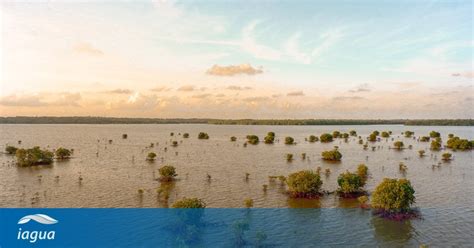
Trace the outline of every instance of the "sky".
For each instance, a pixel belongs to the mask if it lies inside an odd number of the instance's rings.
[[[474,118],[473,17],[473,1],[351,1],[228,1],[151,1],[2,1],[0,15],[1,26],[0,53],[0,116],[93,116],[181,118],[328,118],[349,119],[442,118]]]

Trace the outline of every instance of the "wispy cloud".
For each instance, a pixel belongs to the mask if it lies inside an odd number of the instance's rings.
[[[361,84],[354,88],[349,90],[349,92],[354,93],[366,92],[370,92],[371,91],[370,86],[369,84],[365,83],[366,84]]]
[[[103,93],[112,94],[132,94],[133,92],[132,90],[128,89],[114,89],[116,90],[104,91],[103,92]]]
[[[294,97],[301,96],[305,96],[304,92],[302,91],[295,91],[287,93],[287,96]]]
[[[238,65],[233,65],[225,66],[215,65],[208,69],[206,73],[211,75],[218,76],[233,76],[241,74],[252,75],[260,74],[264,72],[263,71],[261,67],[257,68],[252,67],[250,64],[242,64]]]
[[[104,55],[104,53],[103,51],[99,49],[94,47],[92,44],[86,42],[82,42],[74,45],[73,50],[78,53],[85,54],[93,56],[100,56]]]
[[[229,85],[226,89],[228,90],[237,91],[250,90],[254,88],[247,86],[244,87],[242,86],[231,85],[230,87]]]

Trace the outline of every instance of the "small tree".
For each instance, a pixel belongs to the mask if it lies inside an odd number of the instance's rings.
[[[47,150],[45,150],[39,149],[41,148],[37,146],[29,149],[18,149],[16,152],[17,164],[20,166],[28,166],[44,164],[51,164],[53,161],[54,153]]]
[[[314,135],[310,135],[308,140],[309,140],[310,143],[313,143],[318,141],[320,139],[318,137]]]
[[[423,136],[420,138],[420,142],[429,142],[430,141],[430,137],[428,136]]]
[[[381,133],[381,137],[385,138],[389,138],[390,136],[390,134],[388,132],[384,131]]]
[[[152,152],[150,152],[149,154],[148,152],[147,159],[145,160],[150,161],[154,161],[157,155],[156,153]]]
[[[432,140],[431,142],[430,149],[436,151],[440,150],[441,148],[441,143],[436,140]]]
[[[249,198],[244,200],[244,205],[248,208],[249,208],[253,207],[253,203],[254,203],[253,199]]]
[[[176,172],[175,167],[167,165],[165,165],[159,169],[159,173],[161,177],[160,178],[161,181],[170,181],[174,180],[177,175]]]
[[[447,161],[451,160],[452,156],[452,154],[448,152],[442,154],[442,159],[446,161]]]
[[[414,132],[412,131],[405,131],[404,134],[406,138],[409,138],[413,136],[414,134]]]
[[[264,138],[264,142],[267,144],[273,144],[274,142],[275,137],[275,133],[273,132],[268,132],[266,137]]]
[[[288,153],[287,155],[286,153],[286,158],[288,162],[294,161],[293,160],[293,154]]]
[[[349,132],[350,136],[357,136],[357,132],[354,130],[352,130]]]
[[[396,149],[400,150],[404,147],[404,143],[401,141],[395,141],[397,142],[393,142],[395,143],[393,144]]]
[[[231,138],[230,136],[230,141],[233,142],[234,142],[238,139],[234,136],[232,136]]]
[[[332,135],[334,139],[335,138],[339,138],[341,134],[339,131],[333,131]]]
[[[377,141],[377,135],[373,133],[369,135],[368,139],[370,142],[374,142]]]
[[[55,152],[56,157],[59,159],[69,159],[72,154],[71,150],[65,148],[59,147],[61,148],[58,148]]]
[[[440,137],[440,133],[435,131],[431,131],[429,134],[430,137],[433,138]]]
[[[320,136],[320,141],[324,143],[332,142],[333,141],[333,137],[332,135],[328,133],[325,133]]]
[[[184,198],[182,199],[177,201],[171,206],[174,208],[205,208],[206,206],[205,202],[201,199],[197,198]]]
[[[7,154],[14,155],[18,149],[17,147],[11,146],[6,146],[5,150]]]
[[[394,212],[405,212],[409,210],[411,206],[415,201],[414,190],[409,180],[403,179],[393,179],[385,178],[376,188],[374,193],[372,195],[372,205],[374,208],[381,209],[385,211]]]
[[[425,154],[425,150],[419,150],[418,152],[420,157],[423,157]]]
[[[247,142],[253,145],[255,145],[259,143],[259,137],[255,135],[247,135]]]
[[[376,130],[371,133],[375,135],[375,136],[379,136],[380,134],[380,132]]]
[[[343,196],[348,196],[352,194],[358,193],[361,191],[360,189],[363,185],[361,177],[355,173],[352,173],[348,171],[345,172],[341,174],[340,174],[337,181],[339,186],[338,192]]]
[[[183,138],[189,138],[189,133],[184,133],[183,136]]]
[[[359,164],[357,170],[357,174],[361,179],[362,187],[365,186],[366,182],[368,178],[368,167],[364,164]]]
[[[294,173],[290,174],[287,178],[286,182],[289,189],[289,192],[292,197],[300,197],[307,198],[316,197],[320,195],[320,189],[322,185],[322,182],[319,174],[312,172],[314,171],[305,170]]]
[[[291,137],[285,137],[285,143],[286,145],[290,145],[294,144],[294,139]]]
[[[340,161],[342,157],[342,154],[337,150],[339,149],[332,149],[334,150],[327,151],[323,151],[321,155],[323,159],[323,160],[336,161]]]
[[[204,132],[200,132],[198,135],[198,139],[209,139],[209,135],[208,134]]]
[[[129,138],[128,137],[128,135],[126,134],[122,134],[122,138],[125,139]]]

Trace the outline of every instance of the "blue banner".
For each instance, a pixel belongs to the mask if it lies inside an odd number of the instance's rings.
[[[459,236],[449,240],[434,236],[431,225],[438,221],[437,216],[442,216],[445,210],[424,209],[422,214],[430,219],[426,221],[422,219],[402,222],[385,220],[371,214],[369,210],[336,208],[330,209],[176,209],[162,209],[0,209],[0,247],[129,247],[290,247],[341,246],[347,247],[362,246],[417,246],[431,243],[463,246],[471,242],[464,236],[470,232],[469,225],[457,224],[456,228],[460,229],[467,228]],[[450,213],[456,214],[456,210],[449,210]]]

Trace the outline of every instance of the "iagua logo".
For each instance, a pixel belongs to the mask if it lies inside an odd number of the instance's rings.
[[[54,240],[55,236],[55,231],[29,231],[27,230],[23,231],[21,227],[20,227],[18,231],[17,239],[20,240],[27,240],[31,243],[34,243],[38,240]],[[51,217],[47,215],[43,214],[36,214],[32,215],[28,215],[21,218],[18,222],[19,225],[23,225],[31,221],[34,221],[40,224],[46,225],[50,225],[58,223],[58,221]]]

